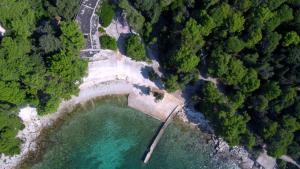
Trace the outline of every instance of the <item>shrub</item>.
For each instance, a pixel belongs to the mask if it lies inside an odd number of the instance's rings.
[[[105,33],[106,32],[103,27],[99,27],[98,30],[99,33]]]
[[[157,92],[153,92],[153,96],[155,97],[155,102],[159,102],[159,101],[163,100],[164,96],[164,94],[162,93]]]
[[[103,27],[108,27],[111,22],[115,14],[114,7],[106,1],[104,1],[104,2],[100,4],[100,8],[98,9],[97,14],[99,16],[100,22]]]
[[[125,47],[126,55],[127,55],[133,59],[139,61],[145,61],[146,59],[146,55],[145,48],[142,42],[139,37],[140,36],[134,35],[130,35],[126,40]]]
[[[117,43],[115,39],[114,38],[107,35],[104,35],[100,37],[100,40],[101,46],[103,49],[107,49],[116,50],[117,48]]]

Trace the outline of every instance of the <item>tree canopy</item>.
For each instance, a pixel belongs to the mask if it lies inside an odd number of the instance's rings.
[[[142,61],[146,60],[146,53],[144,45],[139,36],[135,35],[129,35],[131,36],[127,37],[125,47],[126,55],[133,58],[133,59],[138,61]]]
[[[0,2],[0,20],[1,24],[7,31],[4,36],[0,40],[0,134],[0,153],[12,155],[18,153],[21,141],[16,138],[17,133],[23,126],[17,116],[18,110],[22,105],[28,104],[38,108],[38,113],[41,114],[55,112],[61,100],[77,94],[81,79],[85,74],[87,66],[87,62],[79,58],[79,52],[84,45],[84,39],[79,27],[75,21],[71,21],[77,12],[79,2],[66,0],[54,1],[43,0],[30,2],[26,0],[5,0]],[[53,18],[58,15],[62,17],[62,21],[59,25]]]

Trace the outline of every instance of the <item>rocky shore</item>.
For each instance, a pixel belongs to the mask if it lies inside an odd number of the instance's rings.
[[[233,160],[237,163],[240,168],[245,169],[258,169],[262,168],[251,156],[246,149],[240,146],[238,146],[230,147],[227,142],[222,139],[223,138],[218,137],[213,134],[213,130],[209,124],[209,121],[205,119],[204,115],[202,113],[198,112],[197,112],[191,108],[185,108],[183,112],[179,113],[178,116],[182,121],[190,125],[199,127],[200,129],[209,134],[208,142],[209,144],[213,144],[215,148],[215,152],[211,155],[222,160]]]

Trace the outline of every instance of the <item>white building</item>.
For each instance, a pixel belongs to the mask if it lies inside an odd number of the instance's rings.
[[[0,35],[3,36],[5,34],[6,30],[0,25]]]

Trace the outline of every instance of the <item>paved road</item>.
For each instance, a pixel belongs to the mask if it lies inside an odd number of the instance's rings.
[[[95,13],[100,0],[82,0],[79,12],[76,17],[76,21],[79,23],[81,31],[83,32],[86,41],[86,45],[85,49],[81,52],[81,56],[83,57],[87,57],[92,56],[100,49],[100,43],[98,37],[98,25],[99,21],[98,17]]]

